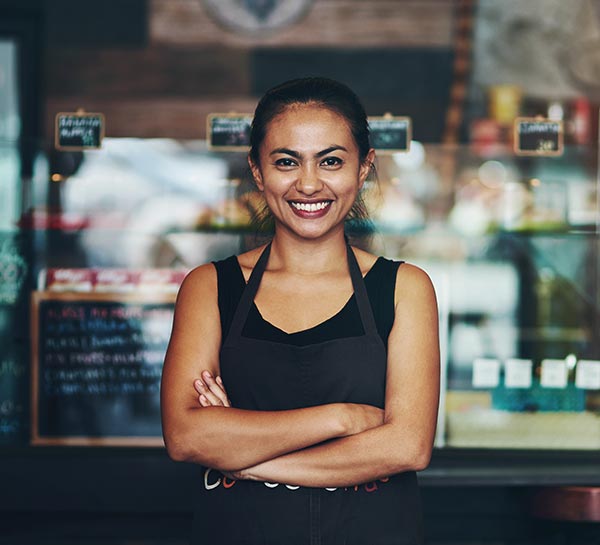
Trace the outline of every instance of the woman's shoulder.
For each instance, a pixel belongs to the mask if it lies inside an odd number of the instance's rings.
[[[180,317],[180,323],[186,322],[189,324],[196,323],[200,320],[209,319],[214,319],[217,314],[217,276],[215,268],[212,264],[204,264],[193,269],[186,275],[178,291],[176,303],[176,316]],[[183,322],[181,320],[183,316]]]
[[[193,268],[185,277],[181,285],[179,292],[179,296],[190,294],[196,294],[211,291],[217,287],[217,272],[215,266],[211,263],[207,263]]]
[[[405,299],[407,295],[416,296],[422,299],[423,297],[427,298],[435,293],[431,279],[424,269],[412,263],[401,260],[387,258],[382,256],[378,256],[369,252],[353,247],[354,252],[364,276],[368,271],[376,274],[369,274],[371,280],[380,282],[382,278],[392,276],[391,281],[395,283],[395,287],[394,291],[396,304],[401,299]]]
[[[231,272],[232,270],[247,269],[252,270],[265,246],[262,246],[237,255],[232,255],[225,258],[212,261],[198,266],[192,269],[186,276],[182,285],[189,285],[186,287],[194,287],[200,284],[212,283],[216,285],[217,278],[223,272]]]
[[[415,284],[427,284],[431,283],[430,277],[426,271],[420,267],[412,263],[402,261],[402,267],[399,268],[398,273],[398,277],[404,282],[408,282],[411,286],[411,288]]]
[[[399,300],[413,299],[417,299],[422,301],[435,300],[435,292],[433,284],[427,272],[417,265],[407,262],[403,262],[402,266],[398,268],[396,277],[395,298],[397,304]]]

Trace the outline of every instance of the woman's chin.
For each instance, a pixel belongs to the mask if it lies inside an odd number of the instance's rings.
[[[318,225],[315,223],[308,225],[298,225],[280,224],[278,228],[286,231],[295,237],[298,238],[312,241],[321,239],[326,237],[337,231],[343,232],[343,224],[330,225],[326,225],[322,223]]]

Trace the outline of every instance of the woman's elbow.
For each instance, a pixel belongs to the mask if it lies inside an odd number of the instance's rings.
[[[425,438],[415,441],[411,450],[411,469],[415,471],[422,471],[428,467],[431,459],[433,447],[433,440],[425,440]]]
[[[196,420],[191,420],[191,416],[188,412],[176,411],[168,407],[163,407],[162,416],[162,427],[163,439],[166,449],[168,455],[173,461],[180,462],[194,461],[197,453],[202,451],[201,435],[197,433],[197,429],[202,425]]]
[[[180,462],[188,461],[190,456],[190,451],[189,447],[186,443],[181,434],[178,434],[164,430],[163,433],[163,438],[166,449],[168,455],[173,461]]]
[[[197,455],[203,451],[202,446],[199,442],[198,434],[193,434],[191,429],[182,422],[163,421],[163,438],[168,456],[174,461],[179,462],[183,462],[196,461]]]
[[[423,471],[429,466],[431,458],[432,450],[431,448],[425,448],[427,447],[417,450],[414,456],[413,465],[412,469],[415,471]]]
[[[174,461],[179,462],[190,462],[217,469],[223,469],[227,465],[219,448],[210,448],[210,441],[204,441],[202,437],[195,433],[180,430],[176,432],[165,432],[163,436],[168,456]]]
[[[432,451],[432,444],[419,441],[413,443],[411,440],[410,444],[404,443],[398,446],[395,450],[396,455],[392,458],[393,472],[418,471],[422,471],[428,467],[431,459]]]

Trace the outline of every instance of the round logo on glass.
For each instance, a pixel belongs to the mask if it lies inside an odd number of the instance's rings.
[[[7,239],[0,243],[0,304],[6,304],[11,305],[15,304],[18,298],[20,290],[25,280],[27,271],[27,264],[16,245],[12,241]]]
[[[274,30],[287,26],[295,22],[306,12],[314,0],[202,0],[209,14],[219,23],[229,29],[239,30],[248,33],[255,33],[263,31]]]

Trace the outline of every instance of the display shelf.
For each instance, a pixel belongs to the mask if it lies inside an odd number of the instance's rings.
[[[443,373],[442,398],[437,446],[459,451],[486,445],[485,456],[504,447],[517,451],[530,449],[567,451],[588,446],[574,440],[557,446],[550,434],[534,434],[535,427],[548,417],[530,411],[497,411],[498,389],[503,387],[505,360],[512,358],[531,359],[536,381],[543,358],[600,359],[600,344],[591,333],[600,325],[600,232],[594,152],[586,147],[567,146],[561,158],[515,157],[507,146],[488,155],[469,145],[416,144],[407,155],[384,155],[377,159],[378,182],[368,181],[362,195],[372,220],[366,223],[348,222],[347,233],[358,246],[389,258],[409,261],[425,269],[432,279],[438,295]],[[250,215],[260,209],[260,199],[249,181],[245,153],[221,153],[207,150],[205,141],[184,142],[107,138],[103,150],[79,154],[75,169],[63,172],[44,191],[33,185],[30,207],[19,224],[22,236],[29,240],[31,277],[48,268],[73,268],[139,270],[160,268],[189,270],[198,265],[237,254],[263,243],[269,234],[249,224]],[[498,376],[487,386],[473,384],[474,361],[483,358],[498,359]],[[586,420],[593,428],[597,414],[594,389],[577,392],[588,400],[588,409],[575,415],[556,414],[556,421]],[[525,441],[525,432],[511,435],[511,429],[531,430],[531,441]],[[576,429],[567,422],[565,430]],[[570,374],[567,389],[573,387]]]

